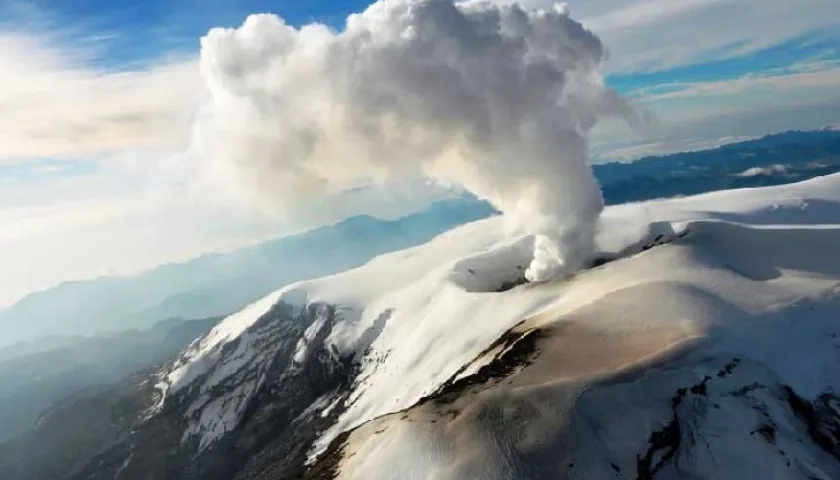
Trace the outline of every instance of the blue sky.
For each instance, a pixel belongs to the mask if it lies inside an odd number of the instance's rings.
[[[257,0],[146,0],[138,2],[99,0],[11,0],[0,4],[0,26],[5,25],[5,29],[27,33],[44,32],[66,45],[84,47],[96,41],[103,49],[91,60],[93,64],[115,69],[136,67],[156,62],[163,56],[197,54],[199,37],[214,27],[236,27],[251,13],[274,13],[296,26],[318,21],[340,30],[348,14],[363,10],[369,2],[354,0],[309,1]],[[805,29],[799,34],[740,55],[731,55],[747,42],[741,41],[698,50],[690,62],[668,68],[656,68],[649,71],[626,71],[608,72],[607,79],[609,84],[623,94],[633,94],[639,91],[672,88],[672,84],[717,81],[777,71],[810,61],[840,61],[840,35],[828,22]]]
[[[24,2],[13,0],[0,6],[0,22],[27,28],[59,33],[62,41],[84,45],[93,37],[107,36],[107,52],[95,61],[116,68],[127,63],[136,65],[154,61],[164,54],[188,54],[197,52],[199,39],[212,27],[237,27],[250,13],[275,13],[296,26],[315,21],[340,26],[348,15],[364,7],[364,2],[343,0],[310,2],[251,0],[234,1],[228,0],[147,0],[134,2],[99,0],[28,0]]]
[[[625,94],[632,94],[637,91],[660,91],[676,84],[695,82],[710,82],[733,79],[749,75],[772,74],[806,62],[827,61],[840,61],[840,36],[833,32],[815,31],[744,55],[720,59],[713,58],[703,59],[694,63],[649,72],[617,73],[608,76],[608,82],[612,87]]]
[[[190,182],[191,170],[178,160],[187,147],[192,117],[201,105],[202,82],[197,69],[200,39],[211,27],[238,27],[249,13],[271,12],[298,26],[317,21],[340,30],[348,14],[365,9],[364,1],[232,0],[2,0],[0,8],[0,184],[0,296],[0,307],[28,292],[68,279],[141,270],[155,265],[254,242],[304,225],[292,225],[244,209],[217,194],[210,195]],[[571,15],[600,36],[611,54],[604,66],[605,81],[653,119],[644,128],[633,131],[625,126],[605,123],[592,134],[593,160],[632,159],[643,155],[697,148],[787,129],[807,129],[840,122],[840,21],[835,0],[570,0]],[[522,0],[529,7],[548,7],[547,0]],[[397,204],[411,206],[410,195]]]
[[[664,120],[668,127],[641,135],[607,129],[602,140],[595,138],[594,158],[624,156],[616,146],[651,141],[670,143],[659,150],[680,149],[683,141],[697,131],[700,137],[738,137],[766,133],[779,128],[778,122],[739,131],[740,121],[721,122],[719,131],[701,126],[697,130],[689,117],[692,109],[707,119],[713,106],[723,111],[732,106],[769,108],[799,104],[808,107],[820,102],[819,93],[831,89],[840,58],[840,15],[836,15],[833,0],[806,0],[801,2],[742,0],[720,0],[675,2],[668,0],[583,0],[570,2],[572,15],[601,36],[611,53],[605,72],[607,84]],[[39,36],[66,56],[77,55],[84,68],[112,71],[151,69],[162,62],[197,57],[200,37],[213,27],[237,27],[251,12],[275,13],[296,26],[318,21],[340,30],[347,15],[365,9],[366,1],[203,0],[148,0],[140,2],[93,0],[9,0],[0,4],[0,31]],[[821,112],[809,124],[807,115],[794,114],[789,128],[811,128],[832,119]],[[822,76],[823,83],[807,92],[796,91],[796,74],[810,73],[806,81],[817,82],[814,73]],[[761,81],[760,90],[773,90],[772,95],[757,95],[749,81],[758,77],[772,77],[785,86],[779,90],[773,82]],[[548,6],[550,2],[546,0],[522,0],[530,6]],[[673,110],[680,110],[679,120],[667,118]],[[829,95],[828,102],[838,102],[838,95]],[[733,92],[737,80],[742,88]]]

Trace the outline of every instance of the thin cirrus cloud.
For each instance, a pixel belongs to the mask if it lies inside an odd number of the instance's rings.
[[[658,87],[665,92],[644,95],[639,97],[644,101],[651,102],[678,99],[690,99],[700,97],[745,95],[752,92],[777,94],[780,90],[802,90],[802,96],[806,98],[810,97],[823,100],[832,96],[840,98],[835,89],[840,83],[840,67],[832,66],[827,62],[819,62],[819,65],[801,65],[793,68],[782,74],[756,75],[748,75],[733,79],[708,82],[696,82],[664,84]]]
[[[614,0],[595,0],[572,5],[572,12],[582,17],[584,25],[598,32],[610,50],[611,56],[606,65],[608,81],[654,119],[642,135],[606,125],[597,132],[593,156],[599,160],[666,153],[789,129],[817,128],[838,120],[840,93],[836,90],[840,52],[839,20],[834,0],[810,0],[802,2],[739,0],[668,2],[661,0],[618,2]]]
[[[151,148],[177,148],[183,144],[189,128],[191,106],[198,104],[200,92],[197,65],[193,59],[165,61],[149,67],[130,70],[113,70],[91,66],[83,53],[69,50],[34,35],[0,32],[0,156],[0,164],[45,158],[90,158],[127,150]]]
[[[836,0],[811,0],[796,2],[780,0],[687,0],[678,2],[667,0],[639,0],[632,2],[613,0],[593,0],[589,2],[572,3],[572,10],[586,26],[598,32],[611,51],[608,67],[611,72],[629,73],[663,70],[689,64],[742,56],[782,43],[809,33],[818,33],[836,38],[836,28],[840,25]]]
[[[719,139],[762,135],[778,131],[796,129],[815,129],[837,122],[840,109],[840,91],[836,88],[840,81],[840,68],[835,61],[801,62],[790,66],[722,80],[663,83],[627,93],[640,108],[653,113],[656,119],[645,143],[656,147],[646,151],[642,148],[631,150],[640,156],[697,148],[686,148],[687,144],[715,143]],[[613,157],[620,152],[610,152],[610,146],[601,146],[602,158]]]

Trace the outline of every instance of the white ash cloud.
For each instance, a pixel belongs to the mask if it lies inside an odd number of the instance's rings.
[[[562,5],[550,10],[528,10],[521,6],[444,0],[383,0],[348,18],[344,29],[338,32],[318,23],[294,28],[275,15],[252,15],[237,29],[213,29],[202,40],[200,69],[211,98],[196,124],[196,149],[217,175],[235,179],[270,205],[284,211],[370,183],[386,184],[424,176],[439,184],[459,186],[487,200],[538,238],[528,277],[537,281],[580,267],[591,255],[595,225],[603,206],[600,189],[587,163],[587,134],[600,116],[630,114],[628,105],[604,85],[599,70],[606,51],[597,37],[572,19]]]

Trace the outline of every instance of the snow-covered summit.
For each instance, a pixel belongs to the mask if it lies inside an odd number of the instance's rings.
[[[609,207],[603,214],[597,237],[598,255],[590,269],[547,283],[523,284],[523,271],[533,255],[533,237],[510,230],[501,216],[458,227],[419,247],[381,256],[357,269],[328,277],[289,285],[223,321],[158,375],[159,400],[149,412],[150,423],[167,415],[182,416],[181,449],[190,444],[196,458],[214,458],[244,437],[270,434],[269,419],[282,418],[283,436],[297,445],[282,468],[307,458],[311,468],[329,465],[330,475],[351,478],[403,478],[406,471],[418,478],[587,478],[628,477],[651,478],[657,472],[715,478],[727,474],[766,479],[771,467],[778,478],[833,478],[840,473],[832,454],[833,390],[840,387],[836,317],[840,301],[840,174],[786,186],[739,190]],[[814,433],[817,420],[830,426],[825,435]]]
[[[195,344],[165,376],[161,386],[169,395],[187,388],[204,392],[190,408],[191,425],[186,437],[197,436],[203,449],[236,426],[253,395],[257,392],[273,346],[266,343],[266,327],[259,328],[259,320],[279,303],[299,311],[313,305],[335,305],[337,320],[318,340],[339,358],[352,358],[360,368],[339,420],[322,435],[315,454],[339,434],[385,414],[405,410],[432,393],[518,322],[552,312],[554,317],[589,308],[619,291],[661,283],[665,294],[674,288],[724,289],[728,300],[748,311],[760,312],[770,304],[782,305],[825,294],[836,287],[839,269],[824,271],[822,276],[789,274],[782,268],[766,290],[749,289],[697,259],[696,251],[711,241],[727,243],[721,253],[745,263],[758,252],[769,264],[766,268],[750,265],[751,270],[776,270],[771,261],[789,257],[795,266],[799,257],[815,254],[813,247],[822,248],[820,264],[838,263],[832,242],[840,240],[837,223],[840,199],[840,175],[787,186],[715,193],[689,198],[649,202],[611,207],[603,215],[597,243],[605,260],[640,252],[644,244],[664,234],[689,233],[688,237],[667,248],[579,273],[576,277],[543,284],[525,285],[498,292],[519,283],[533,251],[533,238],[508,231],[501,216],[459,227],[419,247],[382,256],[360,268],[326,278],[290,285],[225,320],[207,336]],[[325,324],[323,319],[313,322],[295,343],[294,361],[300,361]],[[700,335],[719,319],[699,315],[670,320],[681,329]],[[235,400],[213,398],[208,393],[233,375],[249,380],[237,383]],[[620,329],[655,328],[669,320],[627,318],[628,308],[614,327]],[[662,300],[659,295],[639,296],[637,309]],[[690,262],[684,272],[677,267]]]

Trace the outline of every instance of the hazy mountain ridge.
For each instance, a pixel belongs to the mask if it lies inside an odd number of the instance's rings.
[[[22,355],[0,363],[0,442],[28,430],[38,419],[42,412],[57,402],[64,403],[77,396],[88,396],[96,390],[109,388],[126,377],[165,362],[193,341],[206,333],[218,322],[219,318],[188,321],[173,320],[162,322],[147,330],[131,330],[110,336],[103,335],[91,338],[67,339],[62,346],[46,351]]]
[[[131,328],[145,328],[164,318],[199,318],[230,313],[283,285],[294,281],[326,275],[360,265],[379,254],[421,243],[454,226],[492,214],[493,210],[483,202],[450,200],[437,203],[425,211],[395,220],[382,220],[367,216],[352,217],[342,222],[224,254],[209,254],[185,263],[166,265],[133,277],[108,277],[86,281],[67,282],[45,291],[33,293],[16,304],[0,312],[0,325],[10,330],[0,342],[9,344],[17,340],[30,340],[45,334],[61,334],[88,335]],[[366,237],[371,241],[357,241]]]
[[[813,131],[790,131],[726,145],[707,150],[679,153],[663,156],[645,157],[630,163],[614,162],[594,165],[593,169],[603,188],[607,204],[617,204],[645,199],[697,194],[711,191],[737,188],[767,186],[799,181],[816,176],[826,175],[840,171],[840,131],[825,129]],[[767,175],[745,176],[739,175],[752,168],[767,167],[783,166],[785,170],[769,171]]]
[[[199,318],[230,313],[287,283],[337,272],[360,265],[379,254],[419,244],[452,227],[494,214],[493,207],[469,197],[439,202],[425,211],[396,220],[381,220],[366,216],[353,217],[340,223],[224,254],[208,254],[186,263],[166,265],[133,277],[109,277],[62,284],[48,290],[31,294],[16,304],[0,312],[0,326],[20,329],[19,334],[0,340],[6,344],[50,334],[94,334],[98,332],[147,327],[164,318]],[[725,189],[783,184],[840,171],[840,131],[825,129],[816,131],[791,131],[702,151],[643,158],[634,162],[598,164],[593,167],[601,184],[606,203],[613,204],[693,194]],[[751,168],[768,168],[767,173],[749,176],[739,175]],[[781,165],[782,169],[769,168]]]

